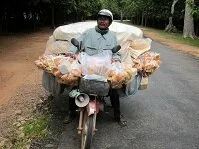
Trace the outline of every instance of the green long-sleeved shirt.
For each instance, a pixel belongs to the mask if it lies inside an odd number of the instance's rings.
[[[102,50],[112,50],[112,49],[117,43],[117,39],[115,33],[109,30],[106,34],[102,35],[95,30],[95,28],[93,28],[86,30],[78,39],[78,41],[82,41],[82,44],[84,48],[84,52],[91,56],[100,53],[104,51]],[[69,53],[75,53],[77,52],[77,48],[75,46],[71,46],[68,50]],[[113,58],[116,59],[120,59],[120,55],[118,51],[117,53],[113,53]]]

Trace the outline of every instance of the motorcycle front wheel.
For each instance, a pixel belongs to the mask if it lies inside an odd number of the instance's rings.
[[[93,114],[89,116],[88,115],[86,110],[84,111],[83,122],[83,129],[81,133],[81,149],[90,149],[91,147],[92,140],[93,134],[93,124],[94,124],[93,122],[94,116]]]

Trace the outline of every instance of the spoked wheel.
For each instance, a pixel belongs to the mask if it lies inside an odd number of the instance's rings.
[[[88,116],[86,109],[84,112],[83,121],[83,129],[81,135],[81,149],[90,149],[91,147],[92,140],[93,134],[93,123],[94,125],[93,120],[94,115],[92,115]]]

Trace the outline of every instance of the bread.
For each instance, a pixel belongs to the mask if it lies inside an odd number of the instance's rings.
[[[62,57],[56,57],[53,59],[56,66],[58,66],[62,60]]]

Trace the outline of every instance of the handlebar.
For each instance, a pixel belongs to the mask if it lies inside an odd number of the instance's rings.
[[[76,51],[79,52],[83,51],[82,46],[82,41],[79,42],[76,38],[72,38],[71,41],[72,44],[76,47],[77,47],[78,50]],[[113,53],[117,53],[121,48],[121,46],[119,45],[117,45],[111,49]]]

